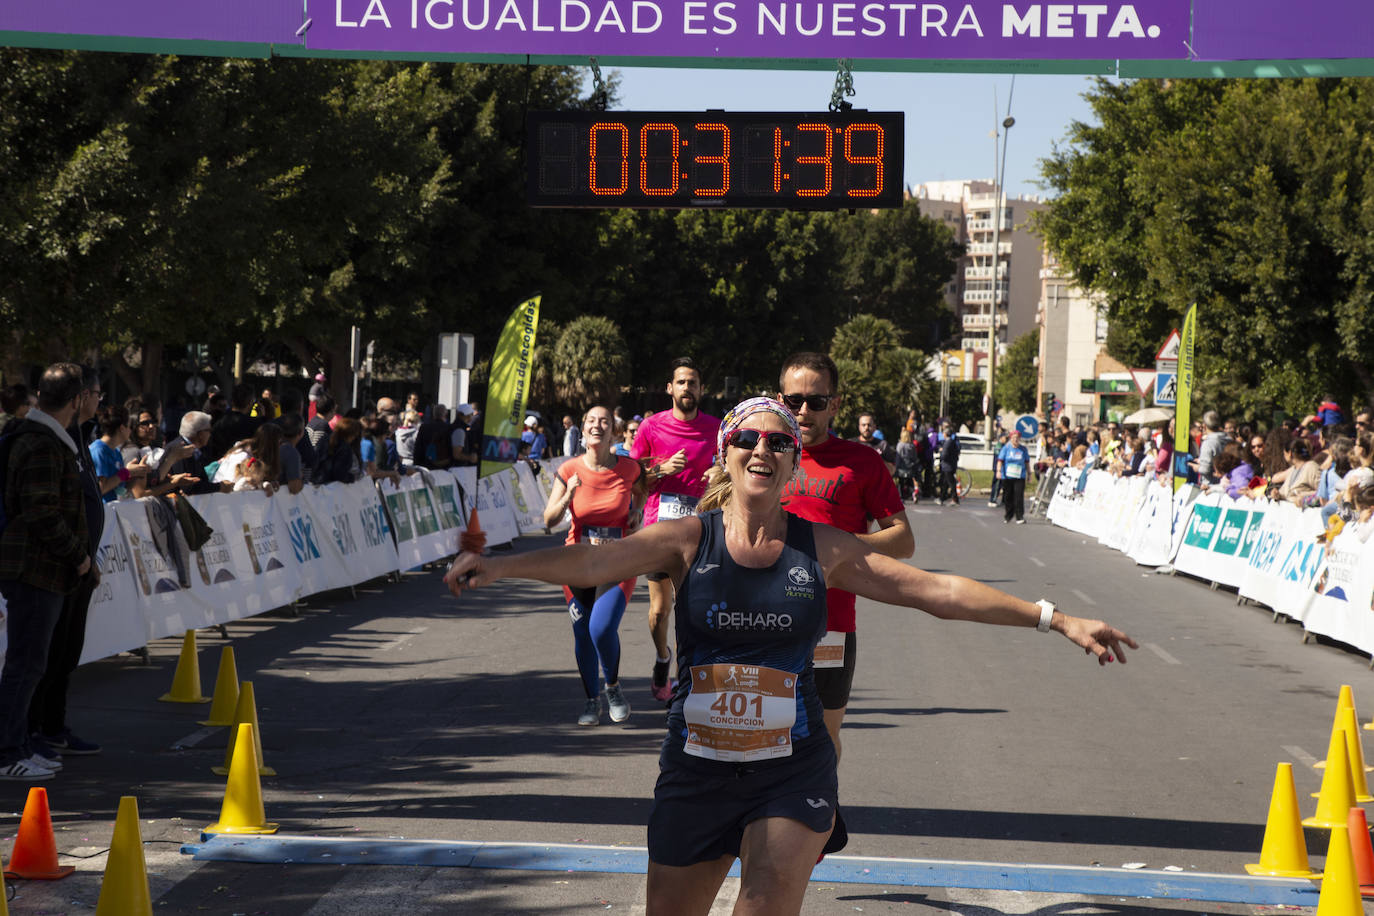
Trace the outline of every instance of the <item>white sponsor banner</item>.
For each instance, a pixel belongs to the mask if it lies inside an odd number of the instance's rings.
[[[1171,525],[1175,512],[1175,506],[1187,504],[1175,499],[1170,484],[1155,481],[1148,485],[1137,513],[1125,551],[1137,564],[1157,567],[1169,563],[1173,553],[1173,540],[1171,536]],[[1185,502],[1188,494],[1183,494]]]
[[[486,534],[488,547],[508,543],[519,535],[518,524],[511,504],[512,500],[505,484],[508,475],[513,476],[513,472],[502,471],[480,479],[477,488],[477,505],[481,527]]]
[[[1307,606],[1301,615],[1306,630],[1350,644],[1366,652],[1374,652],[1374,609],[1371,605],[1374,598],[1374,539],[1368,540],[1374,521],[1361,526],[1357,523],[1347,524],[1333,541],[1324,547],[1321,565],[1307,597]]]
[[[1248,566],[1239,590],[1242,596],[1259,602],[1281,613],[1301,620],[1308,603],[1307,591],[1315,579],[1324,554],[1324,546],[1316,538],[1324,530],[1318,509],[1301,510],[1289,503],[1264,501],[1264,515],[1248,560]]]
[[[474,466],[465,466],[449,471],[461,487],[464,501],[463,516],[465,521],[469,512],[476,507],[478,484],[478,469]]]
[[[509,488],[518,529],[521,535],[542,534],[546,531],[542,517],[546,500],[542,497],[531,468],[526,461],[516,461],[513,467],[514,474],[509,480]]]
[[[269,502],[274,506],[283,529],[282,550],[295,562],[299,579],[298,597],[344,586],[350,583],[340,555],[329,544],[331,526],[327,517],[318,517],[304,495],[279,491]]]
[[[466,529],[466,517],[467,509],[462,502],[459,478],[453,471],[431,471],[430,486],[441,528],[456,535],[461,535]]]
[[[1174,560],[1175,569],[1203,579],[1239,589],[1248,574],[1249,560],[1269,505],[1267,501],[1257,502],[1248,498],[1234,499],[1220,493],[1212,492],[1199,497],[1193,506]]]
[[[325,486],[304,488],[302,492],[318,525],[323,526],[327,535],[319,539],[321,545],[333,551],[342,565],[344,576],[339,585],[353,585],[394,572],[398,569],[398,557],[378,487],[393,488],[389,480],[375,486],[369,478],[364,477],[350,484],[332,483]]]
[[[1130,536],[1150,479],[1147,475],[1134,475],[1129,477],[1120,478],[1116,481],[1105,528],[1099,533],[1099,541],[1107,546],[1124,552],[1129,542]]]
[[[419,472],[403,476],[398,489],[386,484],[380,491],[390,513],[396,538],[396,547],[400,569],[411,569],[455,553],[457,549],[457,533],[442,527],[434,496],[426,480],[427,472]]]
[[[106,509],[105,524],[96,556],[101,578],[92,595],[88,615],[85,641],[80,662],[84,663],[140,647],[146,643],[147,628],[138,595],[138,590],[126,541],[121,534],[113,513]]]
[[[210,538],[193,556],[192,594],[205,608],[204,623],[225,623],[288,604],[297,597],[299,580],[278,555],[273,576],[263,578],[254,570],[263,568],[260,561],[256,568],[253,561],[260,558],[250,555],[250,544],[256,541],[269,550],[279,528],[273,504],[263,491],[244,491],[232,494],[208,494],[191,497],[191,504],[213,530]]]
[[[190,589],[193,560],[181,534],[179,524],[159,523],[156,540],[147,504],[152,500],[122,500],[114,504],[114,514],[122,538],[128,550],[137,588],[136,595],[144,613],[144,642],[207,625],[208,611],[193,596]],[[179,569],[175,553],[181,552],[186,569]]]

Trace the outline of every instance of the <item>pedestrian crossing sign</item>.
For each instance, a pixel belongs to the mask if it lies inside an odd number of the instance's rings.
[[[1158,372],[1155,381],[1154,406],[1176,406],[1177,392],[1177,371],[1173,372]]]

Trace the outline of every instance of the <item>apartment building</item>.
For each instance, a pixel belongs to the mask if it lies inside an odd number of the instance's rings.
[[[1079,288],[1047,250],[1043,254],[1040,272],[1041,298],[1035,320],[1040,330],[1038,368],[1037,405],[1042,404],[1048,392],[1064,405],[1061,415],[1078,425],[1136,408],[1138,397],[1128,369],[1106,354],[1107,320],[1099,313],[1100,298],[1089,295]]]
[[[966,379],[985,377],[989,330],[996,321],[999,357],[1012,339],[1033,329],[1041,296],[1040,281],[1042,246],[1040,238],[1027,230],[1031,214],[1045,206],[1035,196],[1002,197],[1000,233],[995,230],[998,197],[991,179],[925,182],[911,190],[924,215],[950,224],[966,252],[946,289],[946,298],[955,317],[950,349],[970,352],[963,361]],[[998,234],[996,264],[994,269],[994,234]]]

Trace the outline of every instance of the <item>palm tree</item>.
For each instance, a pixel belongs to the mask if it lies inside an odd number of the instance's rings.
[[[621,387],[628,382],[630,370],[626,344],[618,326],[608,318],[600,316],[582,316],[571,322],[559,337],[553,353],[552,370],[554,389],[559,400],[573,406],[580,412],[598,404],[612,408],[618,400]]]

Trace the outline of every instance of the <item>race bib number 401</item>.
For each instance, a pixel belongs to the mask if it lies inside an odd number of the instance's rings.
[[[796,720],[796,674],[765,667],[728,664],[717,664],[691,667],[691,691],[683,706],[688,728],[685,752],[702,758],[730,762],[742,762],[788,756],[792,753],[791,730]]]

